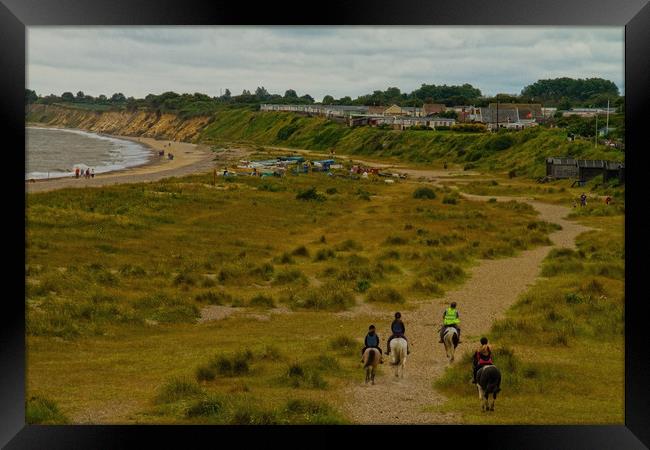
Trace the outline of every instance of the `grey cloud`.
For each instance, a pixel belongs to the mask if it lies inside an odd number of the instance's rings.
[[[562,76],[585,77],[597,76],[612,79],[623,92],[623,29],[611,27],[243,27],[28,27],[28,86],[42,94],[81,90],[92,95],[120,91],[137,97],[170,90],[218,95],[221,89],[229,88],[234,94],[263,85],[271,92],[281,93],[292,87],[300,94],[309,93],[318,99],[327,94],[353,97],[390,86],[409,91],[424,83],[448,84],[471,83],[487,94],[515,92],[538,79]]]

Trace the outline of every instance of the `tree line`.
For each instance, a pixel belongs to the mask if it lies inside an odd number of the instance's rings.
[[[325,95],[321,104],[330,105],[343,105],[388,106],[393,104],[420,107],[425,103],[440,103],[450,106],[466,105],[483,106],[496,102],[507,103],[541,103],[545,106],[554,106],[560,109],[569,109],[573,107],[601,107],[606,105],[609,100],[612,107],[622,107],[624,99],[619,93],[618,87],[611,81],[600,78],[577,79],[563,78],[540,80],[523,88],[520,94],[498,94],[494,96],[483,96],[481,90],[467,83],[460,85],[447,85],[423,84],[418,88],[409,93],[403,92],[397,87],[388,87],[385,91],[377,90],[370,94],[362,95],[353,100],[349,95],[336,99],[331,95]],[[257,87],[254,92],[244,89],[240,95],[233,95],[228,88],[219,96],[210,96],[202,93],[180,94],[169,91],[158,95],[150,94],[140,99],[125,96],[122,92],[94,97],[80,91],[75,94],[71,92],[65,92],[59,96],[52,94],[40,97],[35,91],[26,89],[26,104],[38,103],[45,104],[64,103],[132,110],[145,109],[180,112],[187,115],[208,113],[219,105],[258,105],[262,103],[301,104],[315,104],[315,99],[307,93],[301,96],[293,89],[287,89],[283,95],[270,93],[263,87]]]

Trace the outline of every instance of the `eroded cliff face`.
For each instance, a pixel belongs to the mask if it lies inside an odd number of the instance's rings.
[[[26,117],[28,123],[38,123],[50,126],[81,129],[95,132],[115,135],[136,136],[191,142],[195,142],[201,130],[211,121],[211,117],[195,117],[187,119],[183,119],[173,114],[159,114],[155,112],[143,111],[130,112],[124,111],[111,111],[101,112],[71,108],[60,106],[35,104],[28,107]]]

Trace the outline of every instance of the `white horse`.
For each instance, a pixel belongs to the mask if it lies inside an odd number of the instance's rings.
[[[365,372],[365,382],[366,384],[370,381],[373,386],[375,383],[375,376],[376,368],[381,358],[381,355],[379,350],[375,348],[367,348],[364,352],[363,356],[363,360]]]
[[[401,376],[403,379],[404,373],[404,368],[407,352],[407,341],[403,338],[397,337],[392,339],[390,345],[391,363],[395,368],[395,377],[400,377],[400,367],[401,369]]]
[[[454,360],[454,355],[456,346],[457,347],[459,340],[458,335],[458,331],[453,327],[446,327],[443,337],[444,347],[445,345],[446,354],[451,364]]]

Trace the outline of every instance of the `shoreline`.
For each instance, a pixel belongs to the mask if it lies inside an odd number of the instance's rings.
[[[91,179],[69,177],[64,177],[45,179],[31,179],[25,180],[25,187],[26,193],[35,192],[42,192],[65,188],[77,188],[154,181],[169,177],[186,175],[209,170],[213,168],[215,154],[205,145],[149,138],[106,134],[102,133],[103,136],[132,141],[141,144],[151,151],[148,161],[143,164],[97,174]],[[32,123],[26,123],[26,127],[33,126],[62,129],[77,129],[43,125]],[[170,151],[174,156],[174,160],[168,160],[166,154]],[[161,149],[165,151],[165,156],[159,158],[158,153]]]

